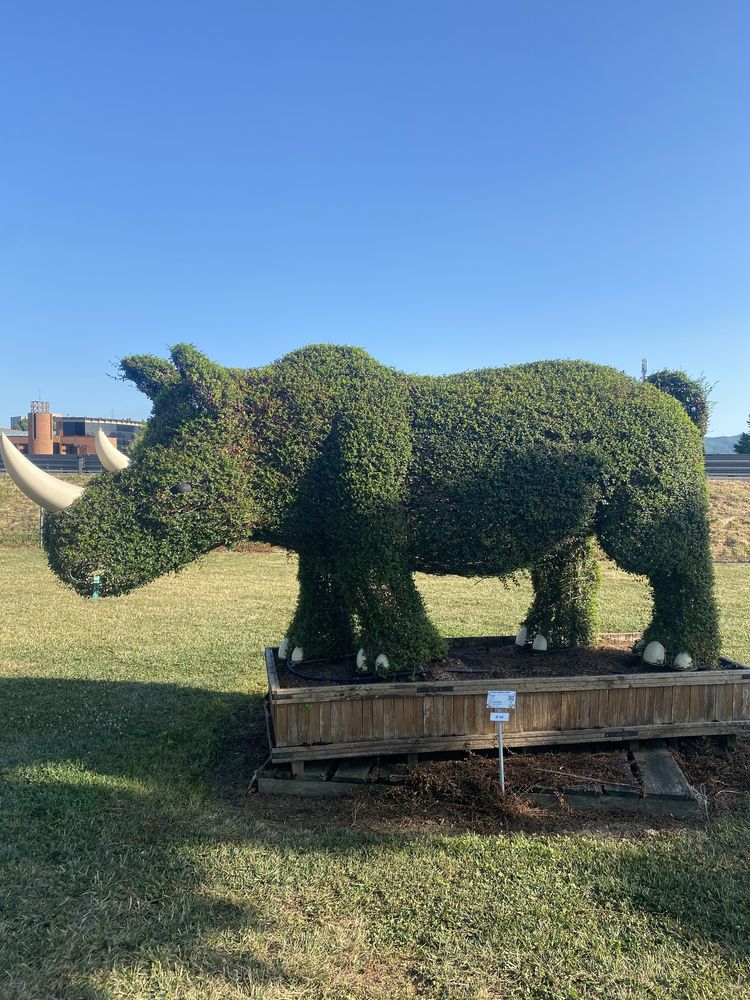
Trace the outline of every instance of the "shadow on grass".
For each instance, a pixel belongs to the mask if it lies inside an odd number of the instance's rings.
[[[267,753],[261,698],[164,684],[15,678],[0,682],[0,998],[106,997],[95,981],[114,968],[187,970],[192,978],[223,976],[228,956],[210,942],[218,937],[249,934],[274,922],[263,897],[250,901],[212,891],[205,858],[217,844],[245,841],[228,828],[236,814],[231,801],[245,790],[253,770]],[[265,961],[249,948],[230,960],[233,982],[294,981],[280,960]]]
[[[41,762],[74,761],[99,774],[156,781],[201,792],[218,783],[227,791],[242,787],[243,780],[265,756],[267,744],[260,696],[156,683],[40,678],[0,679],[0,767],[33,765]]]
[[[167,974],[244,985],[275,982],[293,988],[298,978],[291,957],[263,953],[262,935],[279,928],[273,893],[287,892],[285,878],[311,879],[305,857],[318,856],[320,888],[326,892],[339,866],[350,874],[352,858],[374,883],[387,881],[391,854],[404,850],[435,859],[434,882],[416,886],[405,919],[416,941],[433,919],[435,901],[456,876],[439,847],[443,838],[336,828],[274,828],[254,820],[251,808],[232,807],[267,750],[259,697],[159,684],[19,678],[0,680],[0,927],[0,996],[101,998],[97,983],[111,971],[165,969]],[[582,838],[571,839],[567,862],[575,884],[585,885],[594,904],[647,914],[659,927],[732,960],[747,959],[750,936],[750,881],[745,860],[750,850],[749,828],[735,825],[725,830],[628,845],[626,851]],[[510,862],[500,839],[480,863],[470,839],[450,848],[463,854],[461,878],[490,880]],[[392,918],[390,896],[372,892],[360,905],[374,928]],[[492,927],[494,896],[490,891],[471,913],[476,927]],[[529,850],[525,879],[544,878],[547,861]],[[246,882],[244,866],[254,866]]]

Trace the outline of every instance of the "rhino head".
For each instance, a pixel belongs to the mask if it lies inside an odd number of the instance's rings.
[[[23,491],[48,512],[44,519],[43,540],[52,570],[82,595],[91,595],[93,576],[99,576],[102,597],[125,593],[165,573],[175,571],[211,549],[248,538],[260,522],[248,471],[251,462],[245,430],[247,392],[253,373],[216,366],[189,345],[179,345],[171,351],[171,362],[147,356],[127,357],[121,363],[121,372],[153,400],[153,414],[130,459],[118,452],[100,431],[97,435],[97,452],[106,471],[84,488],[68,485],[36,468],[5,439],[1,444],[7,471]]]

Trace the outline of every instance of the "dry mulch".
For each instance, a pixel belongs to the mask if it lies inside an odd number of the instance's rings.
[[[720,738],[703,737],[676,741],[672,748],[673,754],[690,784],[696,788],[704,785],[706,793],[717,809],[726,809],[742,803],[743,799],[750,793],[750,740],[738,738],[736,742],[728,744]]]
[[[557,791],[574,788],[600,789],[605,783],[638,787],[638,783],[631,770],[626,750],[596,753],[583,751],[528,753],[508,753],[505,759],[506,793],[520,795],[539,789]],[[471,803],[475,808],[482,801],[495,807],[500,800],[497,757],[471,753],[467,759],[424,762],[411,769],[402,767],[403,786],[436,799],[457,802]]]

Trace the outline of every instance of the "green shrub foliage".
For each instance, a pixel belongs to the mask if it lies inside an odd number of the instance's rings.
[[[660,370],[646,377],[648,382],[675,398],[683,406],[687,413],[702,435],[706,435],[711,405],[709,401],[709,392],[711,388],[706,382],[705,378],[693,379],[681,370]]]
[[[750,433],[746,432],[742,432],[734,446],[734,451],[739,454],[750,454]],[[750,430],[750,417],[748,420],[748,427]]]
[[[543,633],[552,645],[587,644],[594,635],[597,573],[591,547],[592,536],[623,569],[650,577],[654,592],[654,616],[646,637],[660,640],[672,655],[686,650],[707,668],[717,663],[719,641],[709,546],[706,490],[700,434],[679,404],[663,392],[608,368],[574,361],[547,362],[440,377],[409,376],[387,368],[359,349],[327,345],[308,346],[258,370],[229,370],[214,364],[188,345],[178,345],[168,363],[148,356],[124,359],[122,371],[153,399],[153,415],[126,471],[97,477],[71,509],[45,518],[45,543],[53,569],[82,594],[90,594],[92,574],[101,574],[103,595],[122,593],[181,566],[213,547],[256,538],[299,553],[300,600],[289,630],[290,647],[302,646],[307,658],[365,650],[371,669],[380,653],[387,654],[391,671],[413,671],[445,651],[412,580],[414,571],[488,577],[530,568],[536,594],[526,622],[530,634]]]

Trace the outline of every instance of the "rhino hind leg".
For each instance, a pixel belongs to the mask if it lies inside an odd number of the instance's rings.
[[[350,654],[355,647],[355,637],[350,606],[332,571],[330,564],[316,556],[300,554],[298,571],[299,595],[294,617],[287,633],[289,649],[302,648],[305,659]]]
[[[529,637],[544,636],[549,647],[586,646],[596,639],[598,630],[597,594],[599,583],[599,571],[591,540],[585,536],[566,540],[556,546],[532,567],[531,575],[534,592],[534,598],[524,623]]]
[[[635,506],[632,513],[622,503],[599,532],[600,541],[606,553],[625,571],[647,577],[651,585],[653,597],[652,619],[644,633],[645,642],[657,641],[666,648],[666,665],[683,669],[680,659],[675,665],[675,658],[688,654],[696,667],[713,668],[719,666],[720,638],[717,608],[714,595],[714,572],[711,552],[705,488],[698,482],[692,489],[686,488],[680,496],[656,496],[652,508],[644,510],[643,505]]]

